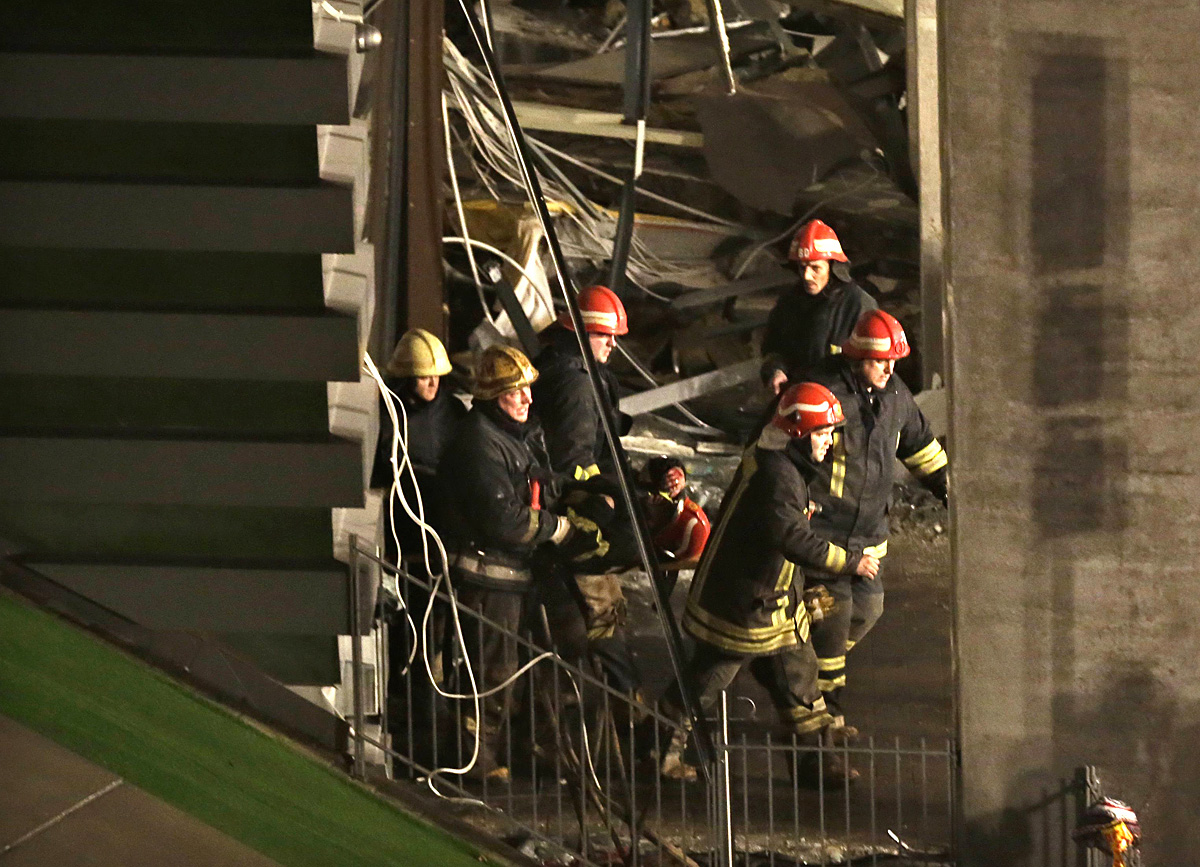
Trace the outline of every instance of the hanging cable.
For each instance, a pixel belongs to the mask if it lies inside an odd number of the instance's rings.
[[[494,198],[503,200],[488,177],[489,173],[518,188],[524,188],[506,127],[499,116],[494,87],[447,40],[445,48],[448,87],[453,98],[448,100],[448,105],[460,112],[472,149],[480,156],[487,171],[472,159],[483,184]],[[579,230],[579,236],[584,245],[570,247],[573,255],[589,258],[612,258],[610,237],[615,220],[580,191],[549,157],[550,148],[533,151],[539,165],[546,175],[545,190],[552,199],[568,204],[562,216]],[[670,300],[647,289],[648,284],[663,279],[686,283],[711,274],[711,267],[706,261],[703,265],[683,266],[665,261],[635,237],[630,250],[628,273],[631,282],[641,291],[663,302]],[[693,212],[688,206],[658,197],[684,211]],[[701,212],[695,212],[711,221],[715,219]],[[593,174],[599,171],[586,167]]]
[[[441,95],[441,107],[447,162],[460,229],[464,238],[470,238],[456,172],[450,134],[450,126],[445,91]],[[472,245],[468,242],[465,246],[473,280],[484,315],[488,322],[494,325],[495,320],[486,301]]]
[[[452,700],[471,700],[475,719],[480,720],[482,699],[507,689],[535,665],[554,656],[552,652],[546,651],[528,661],[503,682],[487,690],[480,691],[470,662],[458,609],[458,600],[447,569],[449,558],[440,535],[426,520],[422,495],[407,447],[407,414],[402,401],[387,385],[369,353],[363,352],[363,368],[376,384],[392,424],[393,436],[390,458],[393,474],[392,493],[400,503],[406,514],[421,530],[424,565],[432,579],[429,600],[423,615],[419,633],[419,643],[426,673],[433,688],[440,696]],[[445,582],[456,640],[461,650],[470,693],[455,693],[444,690],[434,676],[426,638],[429,633],[429,623],[440,586]],[[443,774],[463,775],[470,772],[478,760],[483,726],[477,725],[471,759],[461,768],[437,768],[432,771],[427,783],[436,796],[459,802],[480,803],[475,799],[452,798],[439,791],[434,782],[436,777]],[[408,471],[417,502],[415,511],[405,495],[402,473]],[[434,543],[440,558],[439,568],[435,570],[431,559],[430,540]],[[391,529],[397,548],[397,561],[401,559],[401,549],[392,514]],[[404,609],[414,634],[418,634],[409,611]],[[410,667],[418,652],[415,646],[407,661]]]
[[[683,677],[683,645],[681,632],[671,613],[667,580],[659,567],[640,502],[633,494],[632,473],[613,424],[612,411],[602,385],[597,364],[593,355],[560,244],[537,176],[533,170],[528,150],[500,71],[480,32],[480,27],[467,0],[459,0],[469,28],[483,59],[484,66],[499,97],[499,103],[526,191],[547,239],[559,286],[600,414],[601,427],[617,468],[617,480],[623,503],[634,524],[634,537],[641,562],[650,578],[656,594],[656,608],[666,636],[668,652],[674,675],[679,683],[686,711],[692,721],[704,775],[710,776],[715,757],[711,731],[697,699],[693,685]]]
[[[838,199],[859,192],[875,182],[881,173],[874,165],[866,163],[873,173],[862,183],[854,187],[826,197],[811,207],[799,218],[781,233],[755,246],[743,260],[733,276],[734,280],[739,279],[754,258],[768,247],[779,242],[792,235],[815,213],[821,208]]]

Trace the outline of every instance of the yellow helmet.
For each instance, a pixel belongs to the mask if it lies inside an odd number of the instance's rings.
[[[478,361],[475,372],[474,396],[481,400],[490,400],[509,392],[531,385],[539,376],[538,372],[522,352],[507,345],[497,344],[485,349]]]
[[[414,377],[443,376],[450,373],[452,369],[445,347],[437,337],[424,329],[416,328],[406,332],[398,342],[387,366],[387,373],[399,377]]]

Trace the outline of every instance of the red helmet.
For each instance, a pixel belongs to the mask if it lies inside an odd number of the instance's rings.
[[[834,394],[825,386],[810,382],[803,382],[789,387],[783,392],[771,424],[792,436],[803,436],[819,428],[842,425],[845,420],[840,403]]]
[[[844,253],[838,237],[831,227],[817,219],[807,223],[797,231],[790,246],[788,256],[789,261],[800,262],[819,260],[831,260],[847,263],[848,259]]]
[[[895,360],[904,358],[910,354],[910,348],[903,328],[895,318],[883,310],[873,309],[863,313],[858,320],[849,339],[842,346],[842,352],[849,357],[859,359]]]
[[[578,294],[577,299],[586,332],[590,334],[602,334],[618,336],[628,334],[627,315],[623,304],[618,296],[610,289],[600,284],[582,289]],[[560,317],[560,323],[574,331],[570,316],[564,312]]]

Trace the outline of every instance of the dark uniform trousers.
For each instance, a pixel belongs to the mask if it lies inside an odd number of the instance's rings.
[[[781,652],[769,655],[750,656],[731,653],[699,640],[684,672],[684,678],[694,686],[702,709],[706,714],[714,707],[723,691],[729,688],[739,673],[745,668],[768,693],[783,723],[797,734],[814,733],[827,726],[832,721],[817,683],[818,661],[812,645],[807,642],[794,645]],[[682,712],[682,700],[676,683],[663,698],[664,712],[677,719],[686,718]]]
[[[464,612],[460,614],[465,654],[473,670],[476,691],[482,693],[496,688],[512,677],[519,667],[519,648],[515,636],[521,633],[526,605],[526,593],[483,587],[456,573],[456,594],[461,605],[478,617]],[[519,701],[519,682],[481,700],[481,720],[475,719],[473,700],[461,700],[461,731],[470,736],[478,732],[480,741],[479,756],[472,775],[483,775],[510,764],[512,739],[511,721]],[[459,664],[453,679],[456,693],[471,695],[471,682],[464,667]],[[469,757],[473,744],[464,740],[460,753],[463,763]]]
[[[875,579],[817,572],[805,575],[806,598],[818,594],[825,596],[827,609],[821,618],[812,620],[810,634],[819,667],[818,684],[835,725],[844,725],[844,710],[841,703],[843,689],[846,683],[846,660],[848,652],[870,631],[882,614],[884,606],[883,560]]]
[[[548,637],[541,623],[542,611],[531,612],[532,629],[537,641],[551,647],[565,660],[586,669],[591,661],[597,668],[597,674],[613,688],[623,692],[637,692],[642,682],[629,648],[625,629],[626,603],[618,574],[570,575],[560,571],[555,575],[543,576],[535,604],[544,608]]]

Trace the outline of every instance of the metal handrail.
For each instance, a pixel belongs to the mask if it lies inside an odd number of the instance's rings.
[[[657,719],[665,724],[673,724],[677,722],[662,715],[657,708],[616,689],[593,674],[558,656],[556,664],[574,677],[578,677],[589,686],[608,694],[611,698],[630,702],[631,707]],[[540,646],[523,634],[511,632],[507,627],[481,613],[464,605],[444,590],[440,589],[435,598],[453,604],[460,614],[466,613],[483,625],[504,633],[527,650],[536,654],[554,650]],[[426,591],[432,590],[432,583],[410,573],[397,564],[391,563],[375,554],[359,548],[356,555],[372,562]],[[352,541],[352,550],[356,547]]]
[[[715,760],[700,785],[662,779],[657,761],[643,771],[634,754],[645,744],[635,732],[635,713],[656,722],[652,744],[661,751],[682,721],[667,718],[655,706],[616,689],[595,674],[555,654],[525,675],[533,679],[520,715],[506,711],[507,745],[492,743],[499,763],[532,772],[526,784],[514,779],[502,787],[440,770],[418,757],[423,749],[462,760],[465,702],[451,701],[447,719],[436,700],[425,717],[412,697],[413,677],[426,677],[423,666],[408,668],[408,731],[393,734],[409,745],[409,754],[392,741],[385,723],[378,739],[364,730],[361,692],[356,690],[353,731],[354,774],[366,776],[359,759],[368,745],[461,801],[473,801],[504,817],[506,825],[538,843],[575,850],[584,864],[604,862],[591,856],[595,845],[614,846],[631,867],[651,850],[683,867],[697,864],[690,855],[726,867],[749,852],[798,853],[810,862],[830,863],[849,847],[874,860],[901,854],[946,863],[954,849],[952,829],[942,830],[954,802],[956,749],[952,741],[915,746],[877,746],[874,737],[859,745],[803,744],[798,738],[754,740],[731,736],[728,700],[722,695],[716,720]],[[433,583],[351,540],[351,560],[355,571],[366,561],[398,578],[406,606],[415,592],[424,604],[452,605],[477,630],[495,630],[528,657],[546,652],[536,641],[466,606],[445,586],[432,595]],[[859,788],[838,787],[831,776],[834,761],[851,762],[864,772]],[[529,742],[513,745],[519,715],[528,725]],[[790,790],[777,792],[780,769],[791,775]],[[805,783],[797,776],[806,763],[811,773]],[[541,665],[550,665],[552,673],[536,674]],[[459,731],[457,745],[444,736]],[[352,620],[352,628],[362,631],[364,623]],[[429,641],[418,626],[417,641]],[[425,718],[414,725],[414,713]]]

